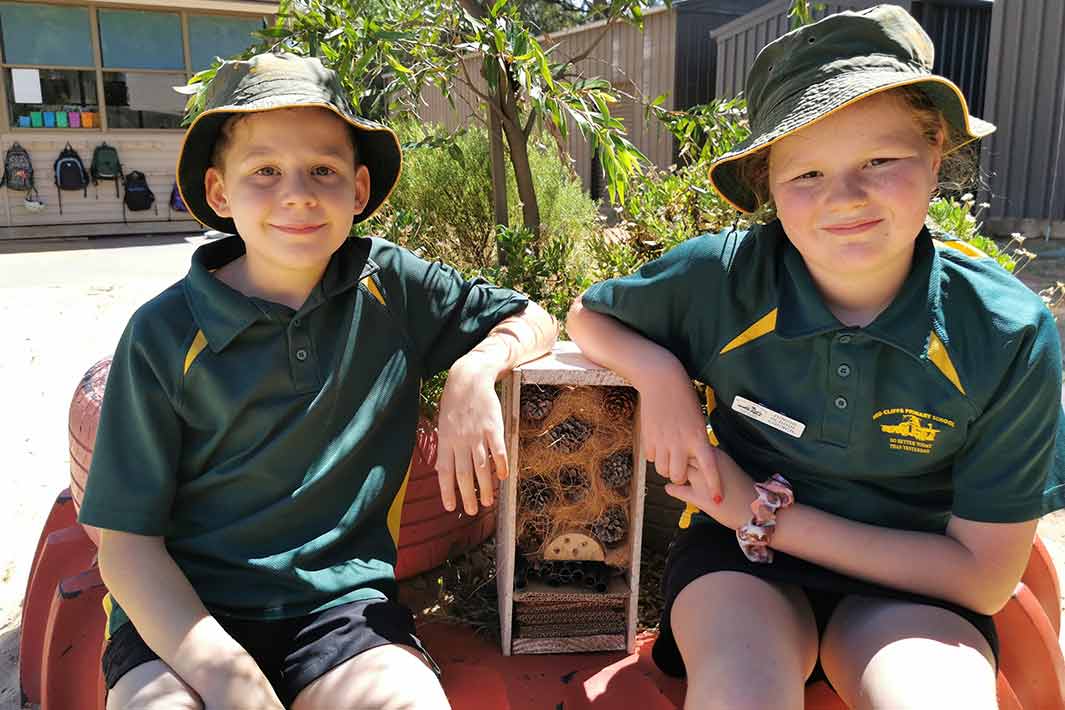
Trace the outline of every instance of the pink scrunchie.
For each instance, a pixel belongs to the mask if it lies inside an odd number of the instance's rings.
[[[772,563],[773,553],[768,544],[775,527],[777,511],[792,505],[794,501],[794,494],[789,482],[779,474],[773,474],[766,481],[754,484],[757,497],[750,505],[753,516],[749,522],[736,530],[737,541],[744,554],[750,561],[758,563]]]

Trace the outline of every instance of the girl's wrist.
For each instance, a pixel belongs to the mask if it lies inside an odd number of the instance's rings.
[[[737,541],[744,554],[750,561],[758,563],[771,563],[773,559],[773,551],[770,545],[776,526],[778,512],[787,508],[794,503],[794,495],[790,484],[781,474],[774,474],[763,482],[754,484],[756,498],[749,506],[752,514],[750,520],[736,529]]]

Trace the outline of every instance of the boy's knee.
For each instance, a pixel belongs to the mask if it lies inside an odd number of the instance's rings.
[[[203,705],[193,690],[186,684],[162,661],[152,661],[135,667],[122,676],[108,693],[106,705],[107,710],[203,710]]]
[[[334,668],[313,682],[298,695],[293,705],[293,710],[322,710],[340,707],[356,707],[366,710],[446,710],[450,707],[438,678],[420,653],[409,647],[398,645],[387,645],[368,650]]]

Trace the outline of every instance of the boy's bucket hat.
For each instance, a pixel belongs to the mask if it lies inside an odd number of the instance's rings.
[[[237,233],[233,219],[219,217],[206,202],[204,179],[222,125],[231,115],[298,107],[321,107],[332,111],[355,129],[359,162],[369,168],[371,188],[368,201],[361,214],[355,216],[354,222],[360,222],[370,217],[392,192],[401,170],[401,152],[397,136],[387,127],[356,115],[347,101],[336,73],[324,67],[317,58],[306,58],[291,54],[264,53],[246,60],[223,62],[206,90],[205,107],[188,128],[179,154],[176,172],[179,192],[190,213],[201,223],[222,232]]]
[[[913,86],[923,91],[944,116],[960,139],[950,150],[994,132],[995,126],[970,115],[962,91],[947,78],[932,74],[934,47],[919,23],[902,8],[892,5],[879,5],[860,12],[841,12],[787,33],[760,50],[747,79],[745,91],[751,136],[710,165],[710,179],[715,188],[728,202],[741,211],[752,212],[760,206],[755,195],[741,180],[740,169],[744,158],[854,102],[880,92],[902,86]]]

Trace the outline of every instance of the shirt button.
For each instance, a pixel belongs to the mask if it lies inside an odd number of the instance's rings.
[[[846,398],[841,396],[837,396],[834,401],[835,406],[839,409],[842,410],[847,408],[848,402]]]
[[[303,322],[299,319],[294,319],[293,322],[293,326],[297,328],[301,327],[302,323]]]
[[[851,373],[851,367],[847,364],[840,364],[837,368],[837,374],[842,378],[848,377]]]
[[[298,349],[295,354],[297,360],[302,362],[306,360],[308,356],[307,350],[303,349]]]
[[[851,336],[846,334],[839,336],[838,341],[843,344],[847,344],[851,342]]]

